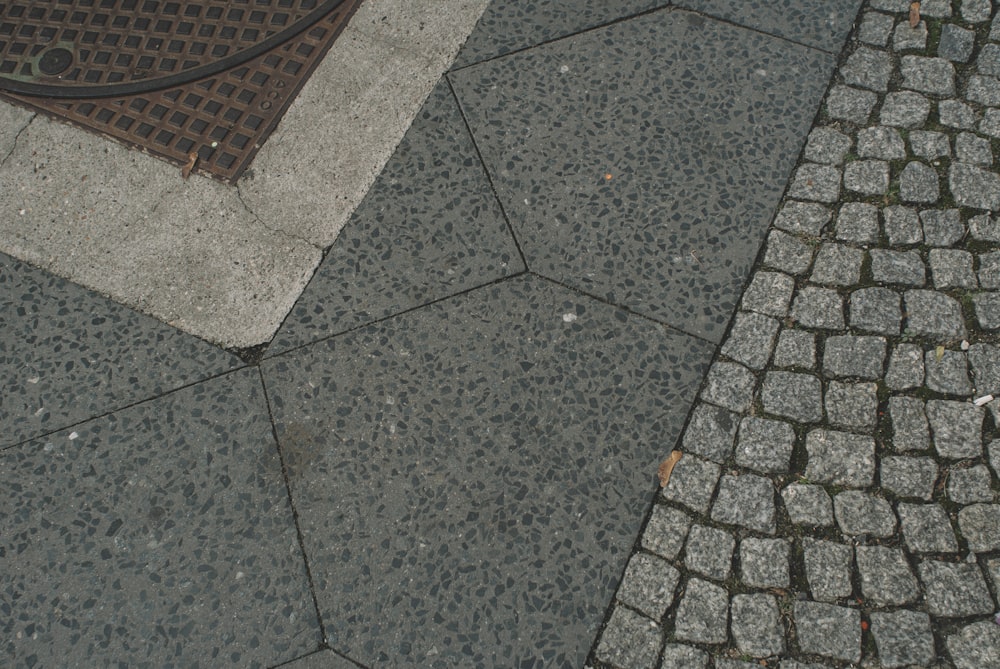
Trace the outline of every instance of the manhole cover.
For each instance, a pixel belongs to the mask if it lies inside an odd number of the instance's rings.
[[[362,0],[203,0],[197,3],[150,0],[34,0],[27,2],[0,2],[0,97],[115,138],[180,164],[189,163],[191,154],[198,154],[197,168],[230,183],[238,178]]]

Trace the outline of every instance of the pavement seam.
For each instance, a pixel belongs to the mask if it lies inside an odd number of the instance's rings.
[[[238,200],[246,211],[260,226],[269,231],[280,235],[290,240],[296,240],[304,243],[318,250],[325,255],[325,251],[323,247],[302,236],[290,233],[283,229],[269,226],[262,219],[251,207],[246,201],[243,194],[241,183],[237,183],[234,187]],[[316,267],[312,270],[315,274]]]

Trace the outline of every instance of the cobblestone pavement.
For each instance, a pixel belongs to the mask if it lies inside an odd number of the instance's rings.
[[[592,666],[634,669],[881,667],[1000,668],[1000,481],[1000,370],[1000,216],[1000,64],[1000,18],[987,0],[921,2],[919,23],[911,28],[908,1],[870,0],[859,17],[726,338],[705,380],[678,447],[684,453],[665,488],[658,494],[592,655]]]

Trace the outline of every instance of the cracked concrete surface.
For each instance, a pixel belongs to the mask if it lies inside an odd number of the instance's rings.
[[[0,101],[0,226],[0,250],[142,311],[196,336],[226,347],[249,347],[269,341],[309,280],[322,257],[385,164],[432,87],[453,60],[487,4],[487,0],[416,1],[380,0],[363,4],[235,188],[195,175],[185,182],[174,165]]]

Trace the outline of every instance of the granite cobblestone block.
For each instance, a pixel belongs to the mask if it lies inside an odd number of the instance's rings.
[[[951,523],[945,510],[939,504],[915,504],[902,502],[896,505],[905,546],[913,553],[950,553],[957,552],[959,547]]]
[[[841,297],[834,289],[824,288],[816,286],[807,286],[798,292],[793,303],[791,314],[793,319],[803,327],[832,330],[844,329],[843,301]]]
[[[823,413],[822,386],[820,379],[810,374],[776,371],[768,371],[765,376],[762,387],[761,399],[765,412],[792,419],[804,423],[817,422],[822,419]]]
[[[850,662],[858,662],[861,658],[861,623],[860,612],[856,609],[815,602],[799,601],[794,604],[793,615],[798,635],[799,646],[802,652]]]
[[[819,485],[799,483],[792,483],[782,490],[782,497],[785,508],[792,522],[798,525],[822,527],[832,525],[834,521],[832,500],[824,488]]]

